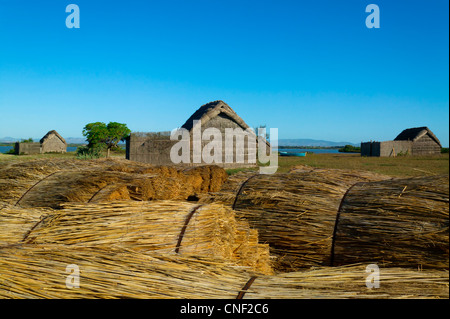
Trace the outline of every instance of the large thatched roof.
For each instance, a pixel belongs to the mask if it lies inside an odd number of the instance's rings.
[[[46,140],[52,135],[56,135],[65,145],[66,143],[66,142],[64,138],[56,131],[54,130],[52,130],[48,132],[40,141],[41,145]]]
[[[193,120],[200,120],[202,125],[203,125],[210,120],[215,117],[222,113],[228,116],[240,126],[244,130],[250,127],[237,115],[237,114],[231,107],[221,100],[210,102],[202,106],[195,112],[192,115],[184,124],[182,127],[190,131],[193,127]]]
[[[427,134],[437,143],[441,146],[441,144],[439,140],[432,132],[428,127],[418,127],[414,128],[410,128],[406,129],[399,134],[394,140],[397,141],[415,141]]]

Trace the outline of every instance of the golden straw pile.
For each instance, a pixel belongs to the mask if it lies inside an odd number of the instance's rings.
[[[204,194],[200,201],[204,203],[223,203],[235,208],[237,217],[247,219],[251,227],[257,229],[261,240],[270,244],[271,255],[277,258],[273,266],[276,271],[293,271],[314,266],[342,265],[351,263],[376,261],[391,266],[448,268],[448,214],[449,190],[448,175],[402,179],[389,179],[381,175],[342,170],[302,169],[288,174],[256,175],[249,173],[239,174],[225,183],[220,192]]]
[[[79,247],[102,246],[116,246],[139,251],[145,253],[156,251],[163,253],[180,253],[188,255],[199,255],[220,257],[264,273],[272,273],[271,269],[268,245],[258,243],[258,236],[256,231],[250,229],[247,222],[235,220],[233,211],[229,208],[219,204],[200,205],[187,202],[162,201],[144,202],[124,201],[96,204],[66,204],[63,209],[55,211],[49,214],[30,230],[22,242],[40,244],[61,244]]]
[[[214,166],[193,167],[157,166],[122,160],[88,160],[51,159],[0,164],[0,298],[295,298],[449,298],[448,269],[449,249],[448,240],[449,186],[448,175],[401,179],[365,172],[297,167],[287,174],[259,175],[254,172],[243,172],[228,177],[224,169]],[[377,264],[380,268],[380,287],[367,288],[367,264]],[[74,267],[79,269],[79,288],[70,287]]]
[[[50,159],[4,164],[0,166],[0,201],[25,207],[48,207],[57,208],[62,204],[68,202],[96,202],[116,200],[164,200],[173,199],[184,200],[197,197],[201,192],[218,191],[227,177],[225,170],[216,166],[204,166],[186,170],[176,167],[158,166],[115,159],[81,161],[73,159]]]
[[[380,288],[370,288],[366,286],[367,274],[364,266],[360,265],[328,268],[321,268],[271,276],[250,272],[245,268],[237,267],[217,258],[176,256],[165,254],[148,255],[125,249],[90,247],[78,248],[69,246],[49,245],[43,246],[21,245],[0,249],[0,298],[194,298],[198,299],[265,298],[420,298],[448,298],[448,272],[436,270],[425,270],[421,271],[396,268],[380,269]],[[73,278],[78,270],[79,281]]]
[[[271,254],[277,257],[274,267],[278,271],[292,271],[313,266],[329,265],[330,261],[333,231],[337,213],[341,200],[348,188],[356,182],[386,179],[386,176],[374,174],[359,174],[353,171],[339,170],[311,170],[292,173],[267,175],[256,175],[249,173],[239,174],[226,182],[220,192],[204,194],[200,201],[204,203],[218,202],[229,205],[235,209],[238,217],[247,219],[251,227],[258,230],[261,241],[266,242],[270,245]]]
[[[441,175],[358,184],[351,188],[344,200],[336,228],[334,252],[334,264],[339,265],[358,262],[375,262],[389,266],[436,268],[448,268],[449,264],[449,179],[448,175]]]

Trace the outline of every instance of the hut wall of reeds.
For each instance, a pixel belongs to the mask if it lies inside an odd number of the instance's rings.
[[[35,142],[29,143],[31,142],[16,142],[15,145],[15,154],[18,155],[27,155],[40,154],[41,152],[41,147],[40,143]]]
[[[133,161],[145,163],[149,163],[155,165],[173,165],[173,164],[170,158],[170,149],[178,142],[170,140],[170,133],[160,132],[158,133],[132,133],[126,140],[126,158]]]

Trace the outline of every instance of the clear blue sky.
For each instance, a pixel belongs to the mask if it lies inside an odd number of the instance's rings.
[[[262,124],[279,129],[279,138],[307,138],[358,143],[367,140],[390,140],[407,127],[428,126],[439,137],[444,147],[449,145],[449,0],[372,0],[324,1],[320,0],[296,1],[193,0],[173,1],[100,1],[94,0],[36,1],[0,0],[0,137],[39,138],[53,128],[66,137],[81,137],[84,124],[97,121],[126,123],[132,131],[152,131],[171,130],[181,125],[201,105],[213,100],[223,99],[251,126]],[[381,29],[368,29],[365,24],[366,5],[376,3],[380,9]],[[80,29],[66,29],[66,5],[76,3],[80,9]]]

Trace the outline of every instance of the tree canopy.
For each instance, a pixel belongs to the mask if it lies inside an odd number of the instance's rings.
[[[130,135],[131,131],[126,124],[119,123],[115,122],[110,122],[106,124],[102,122],[94,122],[86,125],[83,129],[83,134],[86,138],[89,143],[88,146],[90,148],[94,148],[102,145],[106,146],[109,156],[109,152],[112,148],[117,147],[117,144],[121,141],[123,141]]]

